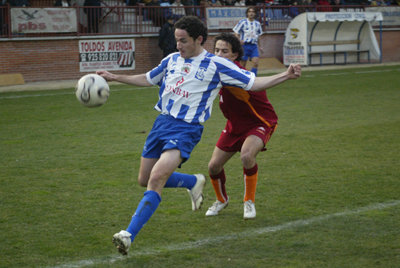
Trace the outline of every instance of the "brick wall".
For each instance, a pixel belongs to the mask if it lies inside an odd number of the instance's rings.
[[[0,73],[4,74],[9,73],[22,73],[26,82],[76,79],[85,74],[79,71],[79,39],[71,40],[44,40],[20,41],[0,42]],[[162,56],[161,50],[157,47],[157,38],[135,38],[135,42],[136,52],[135,50],[136,69],[133,73],[142,73],[148,70],[158,64]],[[124,71],[131,74],[133,71]]]
[[[383,32],[382,43],[382,61],[385,62],[400,62],[400,31],[385,31]],[[379,32],[375,32],[375,35],[379,46]]]
[[[0,42],[0,74],[21,73],[26,82],[48,81],[55,80],[66,80],[77,79],[86,73],[79,72],[79,49],[78,47],[79,39],[74,39],[70,40],[34,40],[4,41]],[[135,38],[135,51],[136,69],[133,71],[123,71],[119,73],[139,74],[147,71],[158,64],[162,57],[162,53],[158,46],[158,39],[155,35],[154,37],[145,37]],[[383,34],[383,62],[400,62],[400,31],[385,31]],[[263,35],[261,41],[264,51],[260,56],[263,58],[274,57],[282,61],[282,47],[284,39],[284,34],[270,34],[268,35]],[[204,47],[209,51],[212,51],[213,41],[213,36],[209,36],[207,41]],[[377,38],[379,41],[379,33],[376,33]]]

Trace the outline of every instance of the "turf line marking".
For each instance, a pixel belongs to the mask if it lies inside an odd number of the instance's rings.
[[[382,203],[373,204],[352,210],[347,210],[340,212],[318,216],[306,219],[293,221],[273,226],[269,226],[245,231],[243,232],[220,236],[206,238],[195,241],[169,245],[155,249],[147,248],[149,249],[133,249],[127,257],[119,255],[114,255],[67,263],[56,266],[54,268],[68,268],[90,266],[94,265],[109,264],[128,258],[133,258],[136,256],[141,256],[156,255],[172,251],[188,250],[205,246],[211,244],[215,244],[237,239],[253,237],[265,234],[307,226],[313,224],[320,223],[335,218],[355,215],[374,210],[382,210],[400,205],[400,200],[395,200]]]
[[[52,96],[67,95],[71,95],[75,93],[73,92],[61,92],[59,93],[48,93],[38,94],[20,95],[0,96],[0,100],[5,99],[17,99],[21,98],[42,97]],[[380,70],[362,71],[357,71],[353,73],[349,72],[331,73],[325,74],[320,75],[322,76],[337,76],[353,74],[377,73],[386,72],[396,71],[400,71],[400,69],[395,68],[395,69]],[[136,90],[145,89],[149,87],[135,87],[133,88],[128,88],[116,90],[112,90],[112,92],[123,91],[132,90]],[[306,74],[308,75],[303,75],[303,77],[311,78],[319,75],[310,74]],[[38,89],[34,91],[40,91],[40,89]],[[66,90],[64,89],[59,89],[62,90]],[[25,91],[20,91],[23,92],[27,92]]]
[[[62,92],[50,93],[32,94],[20,95],[0,96],[0,99],[17,99],[24,98],[43,97],[54,96],[71,95],[75,95],[75,92],[73,91],[69,92]],[[125,91],[134,90],[148,89],[151,87],[131,87],[133,88],[117,89],[112,89],[111,92]],[[59,89],[62,90],[66,90],[64,89]],[[36,90],[39,91],[41,90]],[[22,91],[25,92],[27,91]]]
[[[56,96],[66,95],[70,95],[74,93],[68,92],[69,93],[64,92],[60,92],[58,93],[48,93],[38,94],[20,95],[2,96],[1,95],[0,99],[15,99],[24,98],[39,97]]]
[[[373,73],[382,72],[389,72],[393,71],[393,69],[389,69],[387,70],[381,70],[377,71],[379,70],[364,71],[357,71],[354,73],[359,74]]]

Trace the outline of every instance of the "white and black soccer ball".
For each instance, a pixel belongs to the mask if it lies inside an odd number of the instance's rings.
[[[75,93],[77,98],[81,103],[87,107],[97,107],[102,105],[106,102],[108,98],[110,93],[110,89],[108,83],[104,78],[99,75],[95,74],[87,74],[79,79],[77,83]]]

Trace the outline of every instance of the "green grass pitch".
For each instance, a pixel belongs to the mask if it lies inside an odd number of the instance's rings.
[[[317,71],[304,71],[301,79],[288,82],[268,90],[268,95],[279,116],[279,125],[268,145],[268,151],[258,155],[259,177],[256,199],[257,219],[249,221],[243,221],[243,189],[242,168],[237,154],[226,166],[227,188],[231,203],[218,217],[204,217],[205,210],[216,200],[210,182],[205,187],[205,203],[200,211],[192,212],[189,197],[185,189],[165,189],[159,208],[137,237],[127,258],[120,257],[110,241],[114,233],[126,228],[134,211],[144,192],[136,180],[142,146],[157,114],[153,109],[158,97],[156,88],[141,89],[123,85],[112,85],[109,101],[100,108],[84,108],[75,98],[74,89],[0,94],[0,267],[250,267],[400,267],[400,65]],[[205,123],[205,130],[201,141],[180,171],[188,173],[207,173],[207,163],[225,122],[215,100],[212,118]]]

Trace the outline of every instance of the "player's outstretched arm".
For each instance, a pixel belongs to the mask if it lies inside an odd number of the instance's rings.
[[[267,89],[282,83],[283,82],[290,79],[296,79],[301,76],[301,66],[298,64],[291,64],[286,71],[279,74],[274,75],[265,77],[256,77],[253,85],[251,89],[249,90],[255,91],[259,91]]]
[[[146,74],[132,75],[116,75],[104,70],[100,70],[96,71],[96,73],[104,78],[108,81],[115,81],[127,84],[139,86],[152,86],[152,84],[151,84],[147,81]]]

